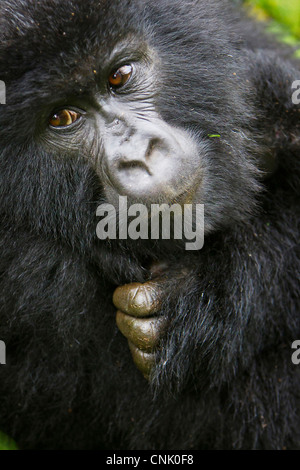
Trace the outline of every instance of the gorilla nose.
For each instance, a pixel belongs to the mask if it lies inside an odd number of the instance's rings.
[[[154,164],[160,154],[162,158],[162,153],[157,142],[157,139],[149,139],[147,142],[146,138],[143,142],[139,142],[139,145],[123,145],[120,152],[117,151],[113,156],[107,159],[107,168],[110,181],[115,189],[122,194],[131,193],[136,195],[152,188],[156,179],[157,165]],[[153,174],[153,168],[155,168],[155,172]]]

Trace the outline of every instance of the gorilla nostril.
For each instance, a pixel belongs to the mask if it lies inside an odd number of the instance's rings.
[[[160,139],[156,138],[152,138],[154,139],[150,139],[147,150],[145,154],[145,158],[146,160],[150,158],[153,151],[159,147],[160,143]]]

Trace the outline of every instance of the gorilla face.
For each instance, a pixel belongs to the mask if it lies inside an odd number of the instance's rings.
[[[4,137],[19,144],[13,151],[16,161],[9,156],[8,165],[14,173],[16,193],[22,192],[25,207],[20,207],[20,217],[38,207],[38,188],[48,187],[50,191],[42,193],[43,205],[30,217],[34,222],[44,214],[43,226],[51,231],[66,225],[66,210],[70,219],[81,219],[83,228],[89,224],[93,216],[82,201],[101,199],[117,205],[119,195],[128,196],[130,203],[205,203],[205,228],[207,233],[220,226],[245,219],[252,209],[254,202],[253,194],[258,190],[254,139],[249,135],[252,119],[251,108],[243,95],[253,93],[249,81],[243,81],[246,75],[237,45],[229,44],[228,37],[219,31],[213,5],[209,17],[205,19],[207,29],[214,27],[214,35],[209,35],[198,27],[185,29],[175,39],[169,15],[155,2],[129,2],[122,6],[122,20],[114,21],[118,13],[118,4],[108,7],[107,3],[89,2],[88,6],[71,3],[66,12],[59,2],[47,5],[49,15],[62,8],[62,16],[56,15],[56,25],[48,24],[40,10],[29,4],[21,12],[28,23],[28,28],[19,32],[16,38],[12,17],[3,4],[3,37],[10,42],[4,53],[11,66],[0,72],[7,81],[9,106],[0,116],[6,124]],[[190,23],[190,14],[180,1],[173,4],[174,13]],[[60,224],[53,222],[53,206],[65,208],[56,215],[64,217]],[[25,191],[24,178],[32,180],[32,190]],[[77,185],[74,171],[81,183]],[[178,48],[186,53],[178,55]],[[61,173],[70,176],[62,179]]]
[[[127,38],[126,43],[118,44],[111,53],[109,63],[101,64],[96,90],[90,96],[90,104],[84,97],[76,108],[71,102],[66,107],[55,110],[51,116],[45,137],[50,146],[63,146],[65,141],[77,143],[79,151],[83,139],[87,146],[85,153],[103,185],[106,199],[117,204],[117,196],[126,194],[131,202],[184,202],[192,194],[201,174],[196,141],[188,131],[169,124],[159,115],[155,101],[155,95],[157,87],[158,61],[153,59],[154,54],[147,49],[143,52]]]

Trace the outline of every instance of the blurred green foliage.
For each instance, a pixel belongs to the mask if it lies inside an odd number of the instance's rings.
[[[16,443],[10,438],[4,434],[5,433],[0,432],[0,450],[16,450],[18,449]]]
[[[296,50],[296,54],[300,59],[300,0],[245,0],[246,5],[254,16],[260,20],[268,22],[267,30],[277,35],[278,38],[285,43],[295,46]]]

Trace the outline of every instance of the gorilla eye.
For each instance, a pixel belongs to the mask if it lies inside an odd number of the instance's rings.
[[[55,128],[62,127],[66,127],[70,125],[76,121],[80,118],[80,114],[77,112],[70,110],[66,109],[62,109],[64,110],[61,110],[56,113],[50,118],[49,123],[52,127],[57,127]]]
[[[130,65],[124,65],[114,72],[110,74],[108,81],[111,88],[116,89],[121,87],[125,85],[130,78],[133,72],[133,67]]]

